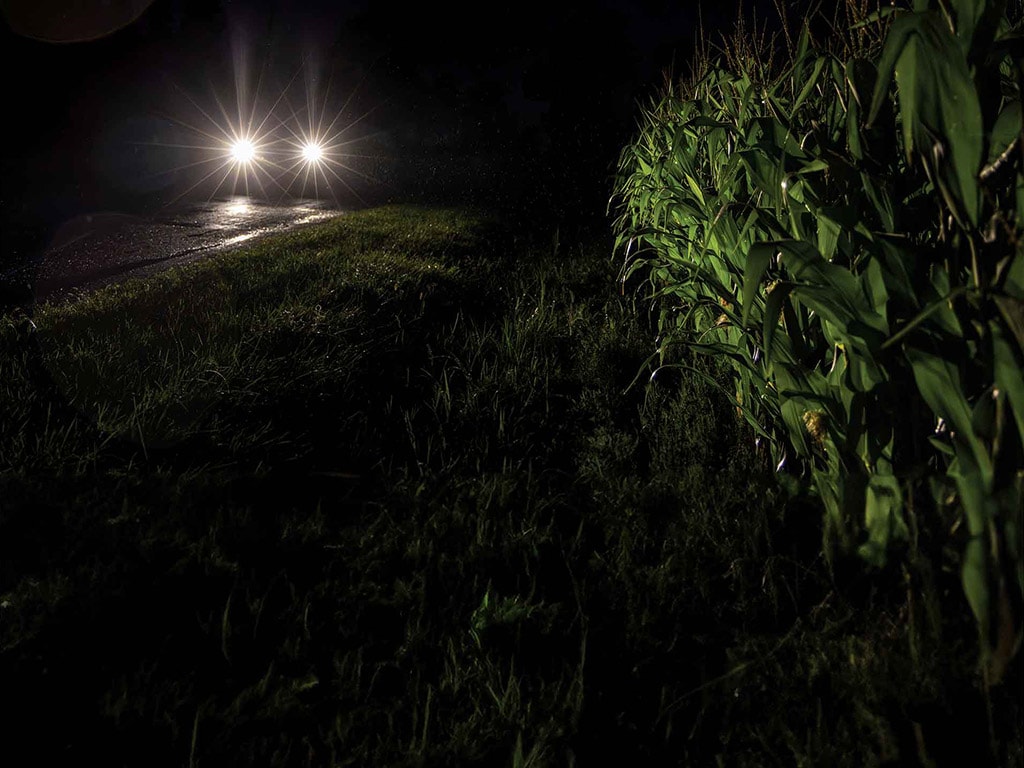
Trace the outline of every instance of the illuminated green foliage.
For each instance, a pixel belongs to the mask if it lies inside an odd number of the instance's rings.
[[[841,43],[818,44],[811,33],[819,19],[807,18],[784,63],[766,67],[760,51],[727,46],[721,58],[702,57],[690,82],[668,85],[644,111],[639,133],[621,155],[615,193],[617,247],[626,252],[625,274],[647,277],[661,312],[660,362],[677,366],[679,346],[731,362],[737,407],[788,483],[802,483],[823,501],[829,526],[825,545],[856,551],[872,566],[883,567],[897,553],[917,557],[923,532],[958,551],[964,592],[979,626],[987,680],[999,680],[1020,645],[1024,569],[1020,549],[1024,480],[1024,149],[1021,144],[1022,22],[1004,0],[961,0],[860,14]],[[872,30],[862,45],[849,43],[863,30]]]

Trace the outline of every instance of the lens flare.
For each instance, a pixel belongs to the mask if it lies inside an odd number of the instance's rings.
[[[230,149],[231,155],[235,162],[241,165],[249,164],[256,159],[256,147],[252,141],[248,139],[239,139],[232,144]]]
[[[183,103],[166,117],[169,123],[190,132],[177,143],[150,143],[154,146],[187,151],[191,154],[161,173],[183,175],[174,202],[188,195],[204,194],[211,198],[225,194],[266,197],[275,190],[281,195],[320,198],[326,194],[338,201],[337,192],[343,188],[362,201],[356,181],[380,182],[362,167],[384,156],[352,153],[352,147],[373,137],[373,132],[354,136],[355,126],[368,117],[375,107],[353,117],[346,110],[361,82],[340,106],[331,92],[332,72],[325,76],[307,56],[286,82],[266,71],[250,72],[243,58],[236,54],[234,99],[222,96],[224,86],[211,83],[211,100],[201,100],[182,85],[173,84]],[[295,83],[305,71],[306,89],[302,94]]]
[[[312,164],[319,163],[323,158],[324,154],[322,146],[318,143],[314,142],[307,142],[302,148],[301,153],[303,158],[307,163]]]

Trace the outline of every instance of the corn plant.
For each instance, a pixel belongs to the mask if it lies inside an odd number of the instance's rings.
[[[771,454],[782,477],[800,480],[821,499],[828,519],[826,545],[854,549],[872,566],[881,567],[898,552],[917,554],[919,530],[940,529],[959,550],[964,592],[979,628],[986,680],[998,681],[1020,645],[1024,563],[1020,547],[1024,498],[1024,156],[1021,97],[1024,40],[1018,5],[1009,10],[1006,0],[914,0],[912,7],[865,12],[846,40],[869,27],[880,46],[818,43],[808,17],[783,66],[767,70],[761,57],[705,57],[689,83],[667,85],[644,111],[637,137],[621,154],[614,195],[616,247],[626,252],[623,276],[646,277],[661,308],[660,362],[677,365],[676,345],[728,360],[734,374],[736,407]]]

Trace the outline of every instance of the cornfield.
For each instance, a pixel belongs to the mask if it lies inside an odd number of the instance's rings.
[[[907,8],[848,0],[842,25],[807,12],[796,32],[788,22],[781,36],[736,33],[715,55],[707,46],[687,81],[669,82],[644,109],[636,138],[622,151],[612,200],[617,251],[625,254],[623,277],[642,276],[660,310],[659,363],[681,366],[680,346],[728,361],[736,391],[726,392],[778,469],[780,482],[818,495],[827,514],[825,553],[857,551],[869,568],[921,554],[925,537],[957,552],[966,602],[976,618],[985,680],[997,683],[1020,646],[1024,565],[1021,549],[1024,482],[1024,158],[1021,87],[1024,77],[1024,38],[1019,5],[1000,0],[916,0]]]

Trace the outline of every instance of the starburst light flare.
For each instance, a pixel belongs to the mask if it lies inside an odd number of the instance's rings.
[[[232,157],[236,163],[243,165],[253,162],[256,158],[256,146],[251,140],[244,138],[234,141],[230,148],[230,152]]]
[[[301,153],[304,160],[310,164],[315,164],[320,162],[324,157],[324,151],[322,146],[318,142],[312,141],[306,143],[302,148]]]

